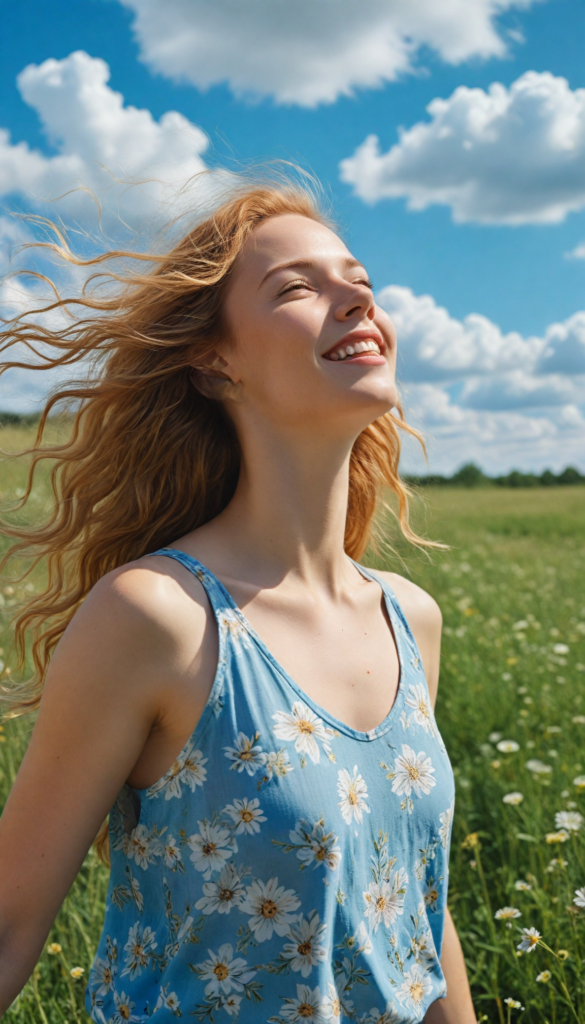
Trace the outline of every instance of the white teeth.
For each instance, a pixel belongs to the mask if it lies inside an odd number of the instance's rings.
[[[372,339],[364,342],[357,342],[355,346],[349,345],[345,348],[338,349],[331,352],[329,358],[336,361],[345,359],[346,357],[370,351],[380,354],[380,348],[377,342]]]

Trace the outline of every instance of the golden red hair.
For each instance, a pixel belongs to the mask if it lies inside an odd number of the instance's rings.
[[[24,666],[26,639],[32,641],[33,677],[3,697],[16,714],[37,707],[52,651],[83,599],[104,574],[192,531],[217,515],[231,499],[238,479],[241,452],[235,430],[220,404],[196,391],[190,378],[193,358],[204,360],[223,335],[223,299],[235,261],[251,231],[265,218],[293,212],[328,224],[312,191],[301,184],[281,182],[277,184],[243,185],[167,252],[159,255],[111,251],[85,261],[74,256],[61,234],[56,242],[44,244],[55,254],[93,274],[84,290],[74,298],[56,298],[41,311],[36,309],[6,322],[0,335],[1,371],[30,363],[6,359],[9,349],[17,343],[42,354],[43,368],[54,371],[79,363],[92,367],[82,379],[56,388],[44,406],[34,446],[27,453],[31,463],[23,505],[31,493],[35,471],[42,460],[51,459],[52,506],[45,522],[28,527],[4,522],[3,531],[15,541],[0,564],[2,570],[8,558],[20,556],[29,567],[43,560],[47,570],[46,588],[30,597],[15,619],[15,637],[19,668]],[[408,525],[408,490],[399,478],[400,429],[420,437],[405,421],[399,407],[362,430],[352,449],[345,546],[348,555],[360,559],[369,543],[376,505],[385,487],[397,496],[397,517],[404,536],[415,543],[423,543]],[[62,444],[42,443],[48,416],[64,403],[73,404],[71,428]],[[55,325],[55,310],[60,312],[60,325]]]

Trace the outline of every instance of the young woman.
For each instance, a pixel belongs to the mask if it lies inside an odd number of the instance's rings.
[[[433,599],[399,574],[366,570],[355,561],[367,547],[377,497],[385,486],[398,496],[402,529],[410,539],[405,490],[397,475],[401,418],[395,382],[396,338],[390,318],[376,305],[366,271],[324,220],[310,194],[293,185],[242,189],[145,274],[126,271],[117,295],[81,297],[83,316],[53,330],[25,318],[12,325],[10,341],[42,341],[50,368],[95,355],[93,378],[61,390],[45,408],[72,394],[80,400],[71,438],[57,450],[56,505],[51,520],[19,541],[48,560],[48,584],[17,620],[17,640],[33,634],[36,677],[19,698],[21,706],[41,704],[30,745],[0,824],[0,1012],[7,1009],[35,966],[55,916],[108,811],[111,876],[103,933],[89,978],[86,1006],[98,1024],[176,1020],[289,1024],[475,1022],[462,953],[446,904],[454,778],[432,712],[438,685],[441,615]]]

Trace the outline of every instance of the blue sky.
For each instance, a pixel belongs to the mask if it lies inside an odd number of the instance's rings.
[[[471,458],[490,471],[585,465],[585,96],[585,8],[579,0],[456,0],[437,6],[436,0],[362,0],[358,16],[352,0],[300,0],[294,5],[272,0],[176,0],[28,0],[25,5],[3,3],[0,63],[0,128],[8,133],[0,144],[0,201],[5,209],[47,209],[40,198],[61,193],[68,176],[99,190],[98,164],[127,169],[132,160],[119,140],[123,134],[134,143],[130,152],[148,154],[133,170],[164,166],[169,173],[276,158],[290,159],[311,169],[327,186],[347,243],[368,268],[383,303],[398,323],[405,401],[411,419],[428,433],[432,469],[449,471]],[[39,400],[39,385],[20,377],[2,388],[0,406],[18,408]],[[160,123],[167,111],[176,111],[195,127],[190,145],[184,121],[179,122],[180,141],[170,153]],[[150,122],[125,123],[124,112],[130,105],[151,114]],[[107,63],[111,78],[92,61],[70,58],[77,50]],[[136,225],[148,216],[148,198],[130,211]],[[62,210],[63,219],[84,220],[70,202]],[[16,239],[4,216],[5,252]],[[92,116],[84,114],[87,90],[93,91]],[[109,90],[123,94],[118,110]],[[380,140],[364,147],[368,135]]]

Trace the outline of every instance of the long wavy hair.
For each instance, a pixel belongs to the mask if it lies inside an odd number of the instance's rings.
[[[17,556],[24,576],[41,561],[46,567],[45,588],[31,596],[15,617],[16,670],[24,668],[28,640],[32,653],[33,675],[26,682],[3,689],[2,702],[13,716],[38,707],[44,678],[53,649],[86,595],[105,573],[171,542],[216,517],[233,498],[242,457],[237,435],[221,404],[199,393],[193,385],[191,361],[204,360],[225,335],[224,298],[235,262],[248,236],[261,221],[279,214],[295,213],[330,225],[312,188],[297,182],[244,184],[164,254],[109,251],[85,260],[74,255],[64,235],[43,244],[55,256],[86,273],[86,285],[75,297],[61,297],[55,287],[53,301],[5,321],[0,337],[0,374],[14,367],[30,367],[32,362],[6,358],[15,344],[42,359],[42,369],[54,372],[81,362],[84,377],[54,389],[42,410],[34,445],[22,453],[30,458],[27,486],[20,507],[29,499],[39,463],[51,460],[51,507],[43,522],[27,526],[4,521],[1,530],[15,541],[0,562],[1,573],[8,559]],[[416,544],[429,544],[414,533],[408,520],[408,489],[399,477],[400,429],[422,439],[405,421],[400,405],[360,432],[351,453],[345,549],[353,559],[362,556],[369,542],[377,503],[386,487],[397,497],[396,516],[404,537]],[[73,409],[65,440],[47,445],[43,440],[48,417],[64,404]]]

